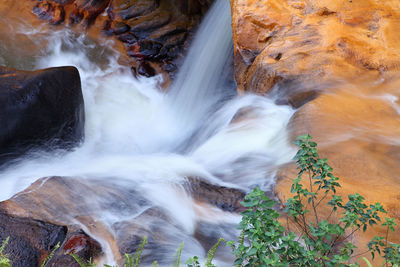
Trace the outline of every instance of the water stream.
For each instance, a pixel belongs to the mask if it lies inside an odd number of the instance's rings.
[[[12,25],[14,34],[9,39],[22,38],[36,49],[36,56],[18,57],[22,53],[27,53],[24,46],[17,43],[11,47],[5,41],[0,47],[0,63],[9,66],[37,68],[71,65],[78,67],[81,77],[85,104],[86,122],[84,143],[72,151],[36,152],[14,163],[0,172],[0,199],[5,200],[27,187],[39,178],[55,176],[77,177],[82,181],[94,181],[126,189],[133,189],[139,192],[144,201],[143,207],[157,207],[167,214],[180,232],[168,245],[164,255],[167,263],[180,241],[185,241],[184,257],[196,255],[202,256],[205,252],[193,235],[199,222],[210,222],[217,225],[234,224],[240,219],[237,215],[208,206],[201,206],[183,191],[179,189],[187,177],[199,177],[211,183],[247,191],[257,184],[267,190],[274,184],[274,173],[279,165],[289,161],[293,156],[293,149],[288,142],[286,126],[293,113],[290,107],[275,105],[272,99],[249,94],[237,96],[227,70],[232,64],[232,48],[229,1],[217,0],[198,31],[189,52],[170,90],[166,93],[158,88],[160,77],[135,79],[128,68],[118,63],[118,52],[112,49],[112,41],[94,41],[84,34],[79,35],[68,29],[29,28],[22,20]],[[92,214],[108,228],[141,214],[129,213],[130,207],[124,207],[108,210],[94,208],[106,199],[85,199],[91,203]],[[112,264],[117,261],[104,237],[98,236],[83,224],[84,229],[102,242],[106,255],[103,261]],[[221,256],[219,266],[231,266],[230,258]],[[127,203],[138,206],[136,198]],[[7,23],[4,17],[0,21],[0,26]]]

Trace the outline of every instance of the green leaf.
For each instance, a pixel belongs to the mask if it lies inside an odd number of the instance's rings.
[[[53,257],[56,251],[60,246],[60,245],[59,241],[55,246],[51,252],[45,259],[40,266],[41,267],[42,267],[46,266],[47,262]],[[1,247],[0,249],[1,251]]]
[[[177,250],[176,249],[175,259],[173,265],[173,267],[180,267],[181,256],[184,244],[184,242],[181,242]]]
[[[374,267],[372,265],[367,258],[363,257],[362,259],[365,261],[368,266],[369,267]]]

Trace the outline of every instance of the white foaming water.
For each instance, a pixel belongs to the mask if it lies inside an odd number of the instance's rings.
[[[218,0],[201,26],[185,61],[169,93],[164,93],[157,88],[159,78],[135,80],[127,68],[119,65],[117,61],[118,53],[109,49],[112,43],[94,44],[84,35],[77,37],[67,30],[52,33],[44,54],[36,63],[37,68],[72,65],[79,69],[84,97],[86,118],[84,144],[72,151],[58,151],[47,154],[39,152],[14,164],[0,173],[1,199],[3,200],[24,189],[39,178],[51,176],[68,176],[91,180],[106,179],[125,188],[132,187],[140,192],[156,207],[160,207],[167,212],[188,236],[192,236],[199,221],[230,222],[237,223],[238,217],[199,206],[193,199],[182,190],[177,189],[187,177],[200,177],[214,184],[247,190],[258,184],[267,190],[274,182],[273,177],[277,166],[290,160],[295,153],[287,141],[286,126],[293,112],[288,106],[276,106],[272,100],[260,96],[250,95],[232,97],[232,88],[228,88],[223,77],[232,52],[229,0]],[[135,216],[99,210],[98,219],[108,226]],[[204,252],[199,244],[185,244],[184,255],[200,255]],[[107,263],[113,264],[113,256],[108,254]],[[40,44],[41,40],[32,35],[32,41]],[[91,56],[94,50],[99,55]]]
[[[225,97],[228,90],[224,84],[225,79],[224,74],[233,54],[230,8],[229,1],[220,0],[215,2],[214,6],[206,16],[202,25],[196,34],[196,39],[192,45],[182,67],[181,67],[176,80],[173,84],[170,90],[170,99],[171,105],[174,112],[174,117],[179,117],[180,128],[185,128],[188,134],[190,134],[201,126],[201,122],[215,109],[214,106]]]

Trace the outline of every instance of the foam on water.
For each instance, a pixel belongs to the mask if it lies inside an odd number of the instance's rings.
[[[48,45],[40,51],[42,55],[35,62],[36,68],[72,65],[78,67],[81,77],[85,104],[86,122],[84,143],[73,151],[37,152],[2,171],[0,175],[0,199],[3,200],[24,189],[39,178],[51,176],[71,176],[89,180],[113,177],[113,182],[122,186],[138,189],[156,206],[161,207],[169,213],[188,235],[193,234],[196,223],[202,215],[207,221],[207,209],[202,208],[201,215],[193,211],[197,204],[182,190],[175,187],[188,177],[201,177],[213,183],[248,190],[257,184],[267,189],[273,184],[274,173],[278,165],[290,161],[295,151],[288,143],[286,126],[294,111],[286,106],[278,106],[270,99],[254,95],[234,96],[234,88],[228,86],[225,73],[232,57],[232,49],[229,1],[218,0],[202,24],[185,61],[169,93],[165,93],[157,88],[160,77],[136,80],[132,76],[129,69],[118,64],[118,53],[112,50],[110,41],[97,44],[84,35],[79,36],[66,29],[43,35],[47,40]],[[125,215],[103,211],[98,215],[107,225],[126,219]],[[219,220],[237,222],[238,216],[225,216],[222,211],[219,218],[209,209],[215,223]],[[189,246],[187,255],[203,254],[200,246]],[[36,30],[28,35],[33,42],[40,43]],[[94,49],[99,55],[93,59],[89,56]],[[112,264],[112,255],[105,260]]]

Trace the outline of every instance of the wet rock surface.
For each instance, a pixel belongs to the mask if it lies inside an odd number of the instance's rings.
[[[212,184],[205,181],[200,178],[196,177],[190,177],[185,187],[189,192],[196,200],[209,203],[218,207],[225,211],[235,212],[242,211],[244,207],[239,202],[244,200],[245,193],[241,190]]]
[[[26,217],[19,217],[11,215],[5,212],[6,206],[4,203],[0,203],[0,239],[4,240],[9,236],[9,241],[4,251],[12,261],[12,266],[21,267],[40,266],[50,253],[55,249],[58,243],[61,247],[56,250],[54,255],[47,264],[47,266],[79,266],[75,260],[69,254],[74,254],[85,260],[99,256],[102,252],[99,243],[88,236],[81,230],[74,226],[68,227]]]
[[[34,0],[37,2],[32,12],[40,19],[45,20],[52,24],[59,24],[64,23],[72,26],[78,24],[88,28],[98,21],[100,30],[106,35],[113,36],[124,44],[126,53],[131,59],[132,70],[134,74],[150,77],[160,73],[171,73],[175,72],[178,59],[183,53],[189,39],[201,19],[212,3],[212,0],[111,0],[94,0],[90,1],[78,0]],[[102,14],[107,14],[104,18]]]
[[[118,179],[85,180],[71,177],[50,177],[39,179],[28,188],[9,199],[0,203],[0,210],[4,213],[6,230],[1,235],[11,235],[11,240],[17,248],[25,244],[14,237],[16,232],[29,239],[29,233],[25,236],[24,229],[33,225],[40,230],[32,230],[34,234],[31,242],[40,242],[45,243],[39,252],[35,252],[37,260],[43,259],[57,242],[61,242],[61,247],[50,262],[50,266],[75,266],[68,253],[73,253],[85,259],[91,258],[97,261],[104,256],[104,250],[96,239],[98,238],[107,242],[111,253],[116,257],[117,262],[121,264],[125,253],[134,254],[146,235],[148,242],[142,255],[142,264],[151,264],[155,259],[160,263],[170,264],[173,260],[174,254],[180,243],[185,242],[184,252],[188,253],[187,257],[191,257],[190,253],[208,248],[216,242],[215,235],[233,238],[231,224],[219,223],[213,218],[217,223],[198,221],[196,229],[191,229],[181,223],[164,208],[155,205],[136,190],[137,186]],[[209,185],[205,182],[200,183],[196,182],[194,186],[190,187],[190,192],[196,199],[201,197],[203,202],[207,201],[207,205],[202,205],[203,209],[213,209],[217,217],[224,213],[219,207],[226,209],[236,203],[232,198],[235,191],[239,198],[242,194],[239,190]],[[205,198],[222,193],[226,195],[219,197],[218,201]],[[188,186],[184,184],[183,188],[177,185],[176,190],[182,190]],[[43,236],[36,236],[46,230]],[[29,246],[37,247],[35,243]],[[14,225],[19,226],[14,230]],[[192,215],[187,214],[188,218]]]
[[[75,67],[65,67],[53,68],[35,71],[24,71],[0,67],[0,164],[8,159],[16,157],[30,149],[39,146],[51,148],[55,147],[69,148],[83,140],[84,130],[84,106],[79,73]]]
[[[81,266],[68,254],[73,254],[86,261],[94,259],[102,255],[103,253],[101,246],[98,242],[89,236],[81,229],[75,230],[76,227],[70,227],[71,229],[68,234],[61,246],[50,260],[47,265],[55,267],[62,266],[66,266],[77,267]]]
[[[0,239],[4,240],[9,237],[9,242],[4,252],[12,259],[12,265],[17,267],[40,266],[41,262],[47,257],[54,248],[58,242],[63,242],[67,234],[67,227],[28,218],[21,218],[8,215],[0,206]]]
[[[7,212],[10,216],[24,218],[27,220],[38,220],[56,224],[64,225],[68,232],[63,239],[61,248],[53,258],[51,262],[51,266],[74,266],[75,262],[67,253],[75,253],[88,260],[90,258],[97,260],[103,255],[103,251],[99,243],[91,237],[92,236],[97,236],[111,244],[111,250],[114,255],[119,255],[119,249],[115,239],[108,228],[100,219],[104,214],[113,214],[116,216],[134,216],[141,208],[146,209],[148,202],[144,199],[137,196],[135,190],[129,190],[121,189],[110,183],[99,183],[99,181],[89,182],[70,177],[51,177],[39,179],[25,190],[17,194],[10,199],[0,203],[0,207]],[[89,237],[87,232],[82,231],[82,227],[91,233]],[[119,261],[122,262],[122,255],[120,255]],[[10,229],[14,226],[9,225]]]

